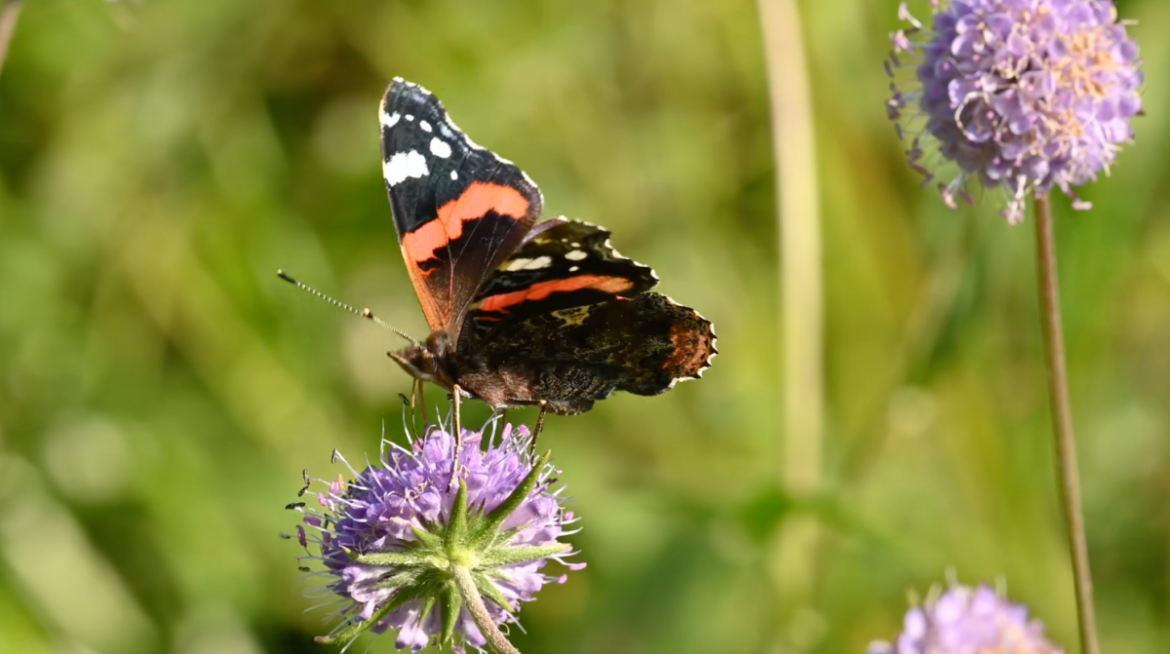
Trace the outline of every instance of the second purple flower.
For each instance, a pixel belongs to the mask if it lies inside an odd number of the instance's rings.
[[[922,605],[911,608],[905,615],[903,629],[893,642],[874,642],[869,649],[869,654],[1062,654],[1062,650],[1047,640],[1040,622],[1029,617],[1027,608],[1009,601],[987,585],[981,585],[976,588],[957,585],[929,599]]]
[[[887,70],[893,80],[887,109],[902,134],[912,139],[907,154],[911,164],[928,182],[935,179],[937,165],[949,161],[959,168],[956,176],[937,185],[951,206],[955,196],[966,197],[967,181],[1006,189],[1007,205],[1003,215],[1012,223],[1021,220],[1026,194],[1045,192],[1054,187],[1074,197],[1072,188],[1092,180],[1107,169],[1121,146],[1132,138],[1129,120],[1142,110],[1139,88],[1142,82],[1137,44],[1129,38],[1111,0],[958,0],[941,4],[932,0],[933,20],[929,27],[913,17],[903,2],[898,15],[911,26],[891,34],[892,54]],[[913,77],[899,74],[904,69],[913,69]],[[1076,202],[1076,208],[1088,208],[1087,203]]]

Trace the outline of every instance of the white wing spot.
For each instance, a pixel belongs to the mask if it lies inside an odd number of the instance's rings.
[[[579,248],[580,247],[580,243],[576,242],[572,242],[574,243],[571,243],[571,247],[575,248]]]
[[[438,137],[434,137],[430,144],[430,150],[433,155],[445,159],[451,157],[452,150],[450,145]]]
[[[432,132],[432,127],[429,122],[423,120],[419,123],[422,130],[429,133]]]
[[[573,261],[579,261],[584,259],[588,257],[588,255],[585,251],[579,250],[574,250],[569,252],[564,255],[566,259]]]
[[[505,266],[504,270],[510,272],[525,270],[538,270],[547,267],[552,264],[552,259],[547,256],[541,256],[532,259],[522,258],[515,259],[511,261]]]
[[[578,266],[574,265],[569,268],[569,272],[575,272],[579,270],[581,268]]]
[[[384,111],[380,115],[380,119],[381,125],[385,128],[391,128],[399,122],[401,115],[397,112],[387,115]]]
[[[391,186],[395,186],[408,178],[420,178],[429,174],[425,158],[415,150],[407,152],[400,152],[395,154],[383,164],[383,173],[385,181]]]
[[[452,170],[450,174],[450,178],[453,180],[457,180],[458,176],[457,171],[453,170]]]
[[[405,114],[405,119],[409,122],[413,122],[415,118],[414,117],[413,115],[407,114],[406,116]]]

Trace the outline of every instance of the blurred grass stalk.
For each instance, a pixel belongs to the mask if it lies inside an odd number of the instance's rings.
[[[1048,372],[1048,387],[1053,426],[1060,497],[1066,525],[1073,571],[1081,648],[1082,654],[1099,654],[1090,568],[1082,509],[1077,457],[1069,396],[1060,311],[1058,279],[1050,200],[1049,195],[1045,193],[1035,198],[1036,255],[1042,329]]]
[[[10,42],[14,35],[17,23],[22,7],[22,0],[5,0],[0,7],[0,76],[2,74]]]
[[[759,0],[772,114],[772,129],[776,176],[781,299],[784,435],[778,468],[783,487],[799,501],[818,491],[821,481],[823,416],[823,314],[820,229],[812,100],[797,0]],[[773,574],[779,605],[776,651],[807,650],[819,639],[816,615],[811,609],[815,585],[816,562],[820,529],[815,517],[799,512],[786,517],[777,536]]]

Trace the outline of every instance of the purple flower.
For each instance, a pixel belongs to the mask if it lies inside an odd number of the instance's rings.
[[[936,178],[930,166],[947,162],[958,166],[958,173],[949,181],[937,185],[951,207],[956,194],[970,201],[965,189],[970,179],[986,187],[1003,186],[1008,197],[1004,215],[1012,223],[1020,221],[1026,193],[1044,193],[1054,186],[1075,199],[1071,187],[1095,180],[1099,171],[1107,172],[1121,144],[1131,140],[1130,119],[1141,111],[1138,47],[1118,20],[1112,0],[954,0],[944,7],[932,0],[933,23],[930,29],[912,17],[903,2],[898,15],[912,27],[891,34],[892,53],[886,67],[893,81],[886,110],[902,135],[912,136],[907,155],[912,166],[928,183]],[[1088,208],[1088,203],[1075,201],[1075,208]]]
[[[926,602],[923,606],[911,608],[904,618],[903,630],[893,643],[875,642],[870,645],[868,654],[1061,654],[1062,650],[1045,639],[1041,622],[1029,619],[1025,606],[1011,603],[985,584],[974,589],[964,586],[955,586]]]
[[[329,488],[316,496],[321,509],[307,509],[301,502],[289,506],[307,513],[296,535],[310,555],[300,558],[319,561],[325,569],[314,574],[330,580],[321,595],[339,598],[341,622],[322,642],[349,642],[367,630],[378,634],[390,629],[397,632],[396,647],[418,651],[431,644],[450,645],[459,639],[478,649],[486,642],[465,606],[452,574],[453,565],[467,568],[495,623],[515,622],[520,601],[529,601],[546,582],[564,583],[566,576],[550,577],[540,571],[552,559],[575,571],[585,565],[565,563],[571,546],[557,541],[574,517],[562,509],[559,491],[549,491],[555,471],[548,463],[548,454],[536,459],[527,452],[531,441],[527,427],[504,426],[497,444],[493,435],[482,450],[483,433],[464,430],[456,478],[451,479],[455,438],[438,427],[432,427],[424,438],[412,441],[409,449],[384,441],[381,459],[349,480],[321,481]]]

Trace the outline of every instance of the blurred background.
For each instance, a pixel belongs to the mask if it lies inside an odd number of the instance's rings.
[[[850,653],[897,632],[909,591],[922,596],[951,570],[964,582],[1001,580],[1011,598],[1028,603],[1067,652],[1077,652],[1072,586],[1056,496],[1035,290],[1031,221],[1014,228],[997,216],[998,194],[955,212],[917,184],[885,115],[887,32],[898,27],[895,0],[822,0],[799,5],[806,60],[822,222],[824,290],[824,469],[812,492],[791,493],[785,482],[782,321],[771,116],[760,13],[750,0],[424,2],[275,0],[28,0],[0,78],[0,653],[239,654],[327,651],[310,639],[329,630],[325,611],[308,611],[295,543],[278,539],[300,516],[282,509],[300,487],[302,469],[327,478],[334,446],[354,461],[377,451],[382,425],[397,439],[408,378],[384,354],[401,343],[390,334],[304,295],[274,277],[279,267],[420,337],[427,331],[397,248],[380,172],[375,111],[386,84],[396,74],[431,88],[471,137],[521,165],[543,187],[547,216],[563,214],[609,226],[621,252],[657,268],[664,291],[714,320],[721,352],[704,378],[652,399],[618,394],[582,417],[550,417],[546,434],[585,530],[571,538],[590,565],[524,608],[516,646],[528,653]],[[1145,57],[1145,116],[1107,179],[1082,189],[1096,209],[1073,213],[1063,197],[1055,202],[1066,334],[1103,649],[1111,654],[1170,652],[1170,159],[1166,117],[1170,4],[1157,0],[1118,0]],[[795,593],[780,562],[785,526],[796,519],[819,527]],[[365,638],[353,651],[391,652],[394,640]],[[473,402],[465,425],[488,416]]]

